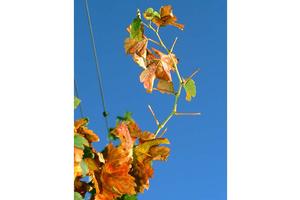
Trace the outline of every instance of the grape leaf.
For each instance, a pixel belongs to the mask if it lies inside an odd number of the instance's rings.
[[[155,17],[160,18],[160,13],[159,13],[152,8],[148,8],[143,14],[144,18],[147,20],[151,20]]]
[[[171,72],[171,70],[175,70],[174,66],[178,61],[174,54],[168,55],[165,54],[154,48],[152,48],[152,49],[156,55],[152,54],[152,52],[151,51],[147,49],[147,54],[146,58],[148,63],[147,67],[140,75],[140,82],[144,83],[144,87],[147,91],[147,92],[151,93],[153,89],[153,85],[154,81],[156,78],[161,80],[172,81]]]
[[[80,166],[82,170],[82,176],[86,176],[89,170],[88,166],[84,160],[81,160],[80,165]]]
[[[170,82],[163,80],[159,80],[158,85],[157,83],[157,88],[161,93],[174,94],[174,87],[172,82]]]
[[[74,128],[74,132],[82,136],[83,137],[90,143],[99,141],[99,139],[98,135],[91,130],[86,127],[86,126],[88,123],[88,119],[86,118],[82,118],[76,121],[75,120]]]
[[[131,168],[133,145],[134,144],[129,131],[125,123],[121,122],[117,126],[111,133],[118,137],[120,140],[120,145],[116,147],[111,143],[107,146],[103,154],[105,159],[105,163],[102,167],[100,171],[93,172],[93,181],[96,186],[96,199],[103,200],[112,200],[125,194],[133,195],[136,193],[135,190],[136,185],[135,182],[134,177],[129,174]]]
[[[121,197],[116,200],[137,200],[137,196],[135,195],[126,195],[128,194],[124,195]]]
[[[134,148],[134,158],[137,159],[133,163],[133,168],[132,172],[135,178],[137,185],[137,191],[139,192],[143,192],[144,190],[149,188],[149,180],[153,175],[152,160],[166,160],[169,154],[170,150],[168,147],[158,146],[161,144],[169,144],[169,143],[168,139],[164,138],[155,138],[157,139],[152,139],[144,141],[138,145]]]
[[[74,192],[74,200],[84,200],[84,199],[78,192]]]
[[[186,99],[187,101],[191,101],[191,98],[196,96],[196,86],[194,80],[190,79],[184,84],[183,88],[184,87],[186,94]]]
[[[165,5],[167,6],[162,6],[160,9],[160,17],[153,15],[149,15],[152,16],[152,22],[156,24],[158,27],[162,27],[167,25],[171,25],[176,27],[182,30],[183,30],[184,26],[183,24],[180,24],[176,22],[177,20],[176,16],[173,14],[172,10],[172,6],[170,5]]]
[[[138,41],[142,40],[143,38],[143,30],[142,19],[141,21],[140,17],[136,17],[132,22],[130,28],[130,38],[135,39]]]
[[[78,97],[74,96],[74,109],[76,109],[79,105],[81,102],[81,101]]]
[[[75,134],[74,137],[74,146],[80,149],[84,150],[84,145],[89,146],[89,144],[87,140],[85,138],[78,134]]]

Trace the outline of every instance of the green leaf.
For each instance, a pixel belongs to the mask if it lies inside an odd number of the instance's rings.
[[[137,200],[137,196],[135,195],[126,195],[128,194],[124,195],[121,197],[117,199],[119,200]]]
[[[159,13],[152,8],[148,8],[143,14],[144,18],[147,20],[151,20],[155,17],[161,18],[159,17],[161,17]]]
[[[191,79],[189,80],[185,83],[183,87],[184,87],[186,94],[186,99],[187,101],[191,101],[191,98],[196,96],[196,86],[194,80]]]
[[[133,120],[132,116],[132,112],[125,112],[124,116],[123,117],[119,116],[117,116],[117,123],[120,121],[129,121]]]
[[[139,17],[137,17],[132,21],[130,31],[130,38],[135,39],[138,41],[142,40],[143,36],[143,32],[142,21]]]
[[[74,109],[76,109],[79,105],[81,102],[81,100],[75,96],[74,97]]]
[[[89,146],[89,144],[87,140],[83,137],[81,135],[75,134],[74,137],[74,143],[75,147],[79,148],[83,150],[84,150],[84,145]]]
[[[80,166],[82,170],[82,175],[85,176],[87,175],[88,171],[88,166],[84,160],[83,159],[80,163]]]
[[[78,192],[74,192],[74,200],[84,200],[84,199]]]

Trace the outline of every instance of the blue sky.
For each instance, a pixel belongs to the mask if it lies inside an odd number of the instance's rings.
[[[177,35],[178,39],[174,52],[180,60],[179,67],[181,74],[185,77],[189,76],[198,66],[201,70],[194,79],[197,85],[197,97],[190,102],[186,102],[183,94],[178,103],[178,111],[189,112],[202,112],[200,117],[187,116],[173,117],[167,126],[168,130],[165,136],[169,138],[170,142],[171,154],[167,162],[162,163],[158,161],[154,163],[155,172],[154,177],[150,182],[150,189],[143,194],[139,195],[140,200],[166,199],[179,200],[185,199],[214,200],[226,200],[226,159],[226,108],[227,104],[226,99],[226,47],[226,0],[176,0],[170,1],[154,0],[150,1],[140,0],[133,1],[115,0],[106,1],[90,0],[89,3],[94,32],[103,79],[105,96],[109,117],[109,126],[114,126],[116,116],[122,115],[127,111],[132,112],[134,118],[143,130],[155,131],[156,126],[152,116],[146,107],[149,103],[155,111],[158,118],[162,121],[172,109],[173,97],[155,92],[148,95],[139,80],[140,69],[124,51],[123,44],[124,40],[128,35],[126,28],[135,16],[137,7],[142,11],[151,6],[157,10],[163,5],[172,4],[179,23],[185,24],[185,30],[181,31],[173,27],[161,28],[161,35],[167,46],[170,46]],[[95,147],[100,150],[108,143],[103,118],[94,60],[92,52],[83,0],[75,0],[75,74],[84,114],[90,118],[89,127],[99,134],[101,141]],[[75,113],[75,118],[79,117],[78,109]]]

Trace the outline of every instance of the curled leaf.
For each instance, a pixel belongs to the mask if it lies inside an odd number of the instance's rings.
[[[160,17],[155,16],[151,15],[152,17],[152,22],[156,24],[159,27],[163,26],[170,25],[174,26],[182,30],[184,29],[184,25],[176,22],[177,20],[176,16],[173,14],[172,10],[172,6],[170,5],[165,5],[167,6],[162,6],[160,9]]]
[[[98,142],[99,140],[99,139],[98,135],[91,130],[86,127],[88,120],[85,118],[83,118],[76,121],[75,122],[74,128],[74,132],[80,135],[86,139],[90,143],[94,142]]]
[[[157,139],[153,139],[145,141],[134,148],[134,154],[136,159],[133,164],[133,170],[132,172],[136,180],[137,186],[137,192],[143,192],[144,190],[149,188],[149,180],[153,175],[154,170],[153,169],[151,164],[152,160],[166,160],[169,154],[169,148],[165,147],[159,147],[160,144],[169,144],[169,141],[165,138],[155,138]]]
[[[174,83],[163,80],[159,80],[159,81],[157,85],[158,92],[159,90],[162,93],[173,94],[175,93],[173,84]]]
[[[144,18],[147,20],[151,20],[155,17],[160,18],[160,13],[159,13],[152,8],[148,8],[143,14]]]

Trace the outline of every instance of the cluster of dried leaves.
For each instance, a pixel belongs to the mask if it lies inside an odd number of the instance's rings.
[[[171,5],[161,6],[159,13],[152,8],[148,8],[143,14],[143,16],[149,23],[148,25],[143,22],[139,13],[127,29],[130,35],[125,39],[124,46],[126,53],[132,56],[133,59],[143,70],[140,75],[140,81],[144,86],[148,93],[152,93],[155,79],[159,79],[156,88],[160,93],[175,94],[171,73],[177,70],[177,65],[179,60],[173,52],[173,48],[167,49],[162,42],[158,32],[159,28],[169,25],[174,26],[182,30],[185,25],[177,23],[177,18],[173,13]],[[190,101],[192,97],[196,97],[196,87],[193,80],[189,79],[184,82],[184,88],[186,92],[186,100]],[[160,41],[156,42],[145,36],[144,31],[145,26],[148,28],[153,30],[159,37]],[[166,54],[155,48],[149,48],[149,40],[168,51]],[[155,30],[151,24],[156,24],[156,30]]]
[[[127,115],[118,121],[116,127],[110,131],[110,135],[118,139],[119,144],[114,146],[112,142],[108,144],[102,152],[98,152],[92,145],[92,142],[98,142],[100,138],[92,131],[87,128],[88,120],[84,118],[75,121],[74,126],[74,182],[75,198],[82,199],[88,191],[91,195],[90,199],[97,200],[112,200],[120,198],[126,199],[135,199],[135,195],[149,188],[149,180],[153,175],[153,169],[151,164],[153,160],[166,160],[170,151],[169,147],[161,146],[161,144],[170,144],[167,138],[155,138],[153,133],[142,131],[128,113]],[[85,176],[89,180],[82,180]]]
[[[175,71],[175,65],[177,65],[178,61],[177,57],[172,52],[168,52],[168,54],[164,54],[164,53],[154,48],[150,50],[148,47],[148,38],[144,34],[144,25],[141,19],[141,15],[138,15],[127,29],[130,34],[130,38],[126,38],[124,46],[126,53],[132,55],[133,59],[138,65],[144,69],[140,75],[140,80],[143,84],[147,92],[152,92],[153,88],[154,80],[157,79],[159,80],[157,87],[161,92],[174,93],[173,85],[172,80],[171,71]],[[168,25],[172,25],[177,27],[183,29],[184,25],[176,23],[177,18],[172,14],[172,8],[169,4],[168,6],[164,6],[160,9],[160,13],[149,7],[143,14],[144,18],[154,23],[158,27],[162,27]]]

